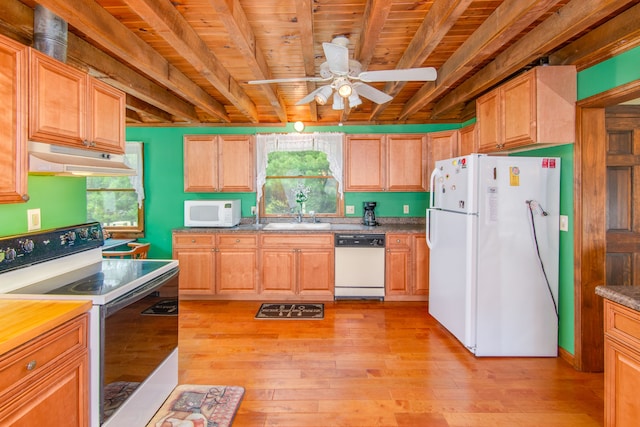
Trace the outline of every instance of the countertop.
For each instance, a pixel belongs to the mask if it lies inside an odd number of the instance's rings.
[[[0,300],[0,346],[0,355],[5,353],[54,328],[90,310],[92,305],[90,301],[63,301],[41,300]]]
[[[257,232],[276,233],[345,233],[353,232],[367,234],[408,233],[425,233],[425,224],[423,219],[418,221],[396,222],[383,222],[377,226],[365,226],[358,222],[338,222],[326,221],[332,224],[330,229],[319,229],[315,230],[303,229],[282,229],[274,230],[264,229],[267,224],[243,223],[235,227],[223,228],[193,227],[185,227],[173,229],[173,232],[180,233],[253,233]],[[272,222],[287,222],[285,221],[269,221]],[[324,223],[325,221],[319,221]]]
[[[596,286],[596,294],[633,310],[640,311],[640,287],[632,286]]]

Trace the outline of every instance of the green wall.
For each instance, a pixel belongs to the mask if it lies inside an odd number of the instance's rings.
[[[0,205],[0,237],[26,233],[28,228],[27,223],[27,210],[40,208],[41,213],[42,230],[72,225],[86,223],[86,199],[85,194],[87,178],[42,176],[28,176],[28,193],[31,199],[25,203]]]
[[[558,298],[559,326],[559,346],[573,355],[575,350],[574,345],[574,286],[573,239],[573,211],[574,207],[573,190],[574,163],[573,144],[568,144],[560,146],[540,149],[516,154],[520,156],[535,157],[557,157],[561,158],[560,189],[560,215],[567,215],[569,219],[569,232],[560,232],[559,247],[559,294]]]

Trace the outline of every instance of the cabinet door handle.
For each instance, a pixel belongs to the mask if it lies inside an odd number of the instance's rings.
[[[240,243],[241,240],[240,239],[236,239],[236,243]]]
[[[26,368],[28,371],[32,371],[36,368],[37,364],[37,361],[35,360],[31,360],[31,361],[27,363]]]

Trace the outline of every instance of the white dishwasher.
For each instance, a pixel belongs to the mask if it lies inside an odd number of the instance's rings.
[[[377,299],[384,300],[385,292],[385,234],[335,234],[335,284],[334,299]]]

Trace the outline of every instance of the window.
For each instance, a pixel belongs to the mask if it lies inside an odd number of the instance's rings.
[[[278,216],[291,215],[299,212],[308,214],[312,211],[320,215],[342,215],[342,147],[343,133],[325,133],[297,134],[279,134],[257,135],[257,199],[261,205],[260,214],[264,216]]]
[[[293,152],[283,151],[269,153],[264,190],[264,215],[285,215],[299,212],[305,214],[312,212],[319,214],[329,214],[336,215],[338,211],[338,202],[337,181],[330,175],[328,159],[325,153],[318,151],[305,151]]]
[[[143,144],[138,142],[126,142],[125,163],[138,172],[136,176],[103,176],[87,177],[87,220],[100,222],[105,230],[115,237],[141,237],[144,230],[144,207],[143,202],[144,198],[143,181]]]

